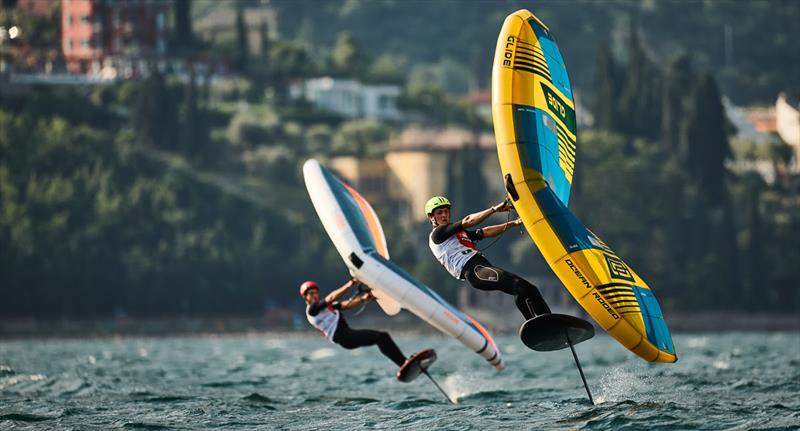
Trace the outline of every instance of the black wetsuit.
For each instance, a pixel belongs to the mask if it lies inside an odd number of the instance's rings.
[[[353,349],[366,346],[377,345],[382,353],[399,366],[403,365],[406,359],[402,352],[394,342],[389,334],[385,332],[372,330],[362,330],[350,328],[343,316],[340,314],[337,326],[332,339],[334,343],[338,344],[347,349]],[[319,301],[308,306],[307,311],[309,315],[314,316],[329,306],[324,299]],[[329,305],[335,309],[340,309],[341,305],[337,300]]]
[[[461,279],[467,280],[474,288],[488,291],[497,290],[515,296],[515,304],[526,319],[531,319],[537,315],[546,314],[551,312],[539,291],[534,285],[520,277],[491,264],[483,255],[475,251],[465,264],[461,272]],[[478,241],[483,239],[483,229],[471,230],[463,228],[461,221],[446,225],[440,225],[434,228],[431,235],[431,240],[436,244],[441,244],[449,238],[463,231],[470,241]],[[474,245],[464,241],[460,242],[466,246],[474,249]]]

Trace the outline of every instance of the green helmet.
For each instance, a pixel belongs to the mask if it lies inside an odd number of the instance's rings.
[[[427,201],[425,205],[425,209],[426,215],[431,215],[435,209],[444,206],[451,206],[450,201],[446,198],[442,196],[436,196],[431,198]]]

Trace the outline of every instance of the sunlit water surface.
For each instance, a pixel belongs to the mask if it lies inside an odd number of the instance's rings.
[[[589,403],[569,350],[539,354],[525,348],[515,336],[497,338],[508,368],[499,373],[457,342],[443,336],[401,336],[396,339],[406,354],[428,347],[436,347],[439,359],[430,372],[457,403],[449,405],[424,376],[407,385],[395,381],[393,365],[373,347],[346,352],[319,336],[272,334],[245,336],[68,340],[0,341],[0,429],[315,429],[338,430],[367,429],[570,429],[621,430],[630,429],[777,430],[800,429],[800,336],[796,333],[676,335],[675,340],[680,362],[671,365],[645,363],[603,334],[576,347],[597,405]]]

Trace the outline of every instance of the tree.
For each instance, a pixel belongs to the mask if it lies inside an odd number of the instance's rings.
[[[332,136],[332,132],[330,126],[323,124],[318,124],[306,129],[304,139],[306,143],[304,147],[307,155],[311,156],[328,153]]]
[[[727,172],[724,163],[730,152],[726,133],[727,122],[716,85],[710,74],[703,74],[691,91],[686,118],[681,131],[681,161],[687,172],[687,198],[685,210],[690,215],[687,226],[686,247],[688,274],[692,285],[705,287],[697,296],[697,301],[706,306],[715,306],[715,298],[732,290],[738,290],[740,283],[738,256],[726,180]]]
[[[173,150],[177,149],[178,137],[178,130],[177,103],[173,93],[167,85],[163,76],[156,67],[152,67],[149,76],[138,85],[139,89],[136,94],[132,115],[132,122],[138,137],[146,144],[165,149]]]
[[[686,285],[686,271],[679,260],[682,250],[671,246],[670,241],[682,235],[673,235],[671,223],[678,218],[680,212],[676,206],[676,190],[672,189],[678,178],[678,173],[653,142],[637,139],[632,142],[623,135],[606,131],[588,131],[581,134],[580,174],[576,174],[573,190],[581,190],[580,195],[571,199],[570,206],[577,217],[596,234],[658,292],[659,298],[666,299],[680,298]],[[686,224],[681,224],[680,229],[686,229]]]
[[[631,137],[657,138],[660,130],[660,124],[661,92],[659,71],[648,57],[640,39],[638,29],[631,19],[627,50],[627,63],[620,95],[620,113],[623,120],[619,130]]]
[[[236,40],[235,65],[240,72],[245,72],[247,69],[249,53],[248,38],[247,26],[244,17],[244,7],[242,1],[238,1],[235,3],[236,17]]]
[[[383,145],[388,135],[387,127],[375,120],[366,119],[364,120],[354,120],[343,123],[332,138],[331,153],[343,155],[354,155],[360,157],[371,157],[382,155],[384,151]]]
[[[740,210],[736,212],[739,225],[737,247],[741,250],[742,266],[740,272],[742,276],[742,289],[737,301],[739,306],[745,307],[758,300],[758,292],[764,283],[763,277],[764,269],[771,264],[765,260],[765,253],[763,247],[763,241],[768,234],[762,212],[762,205],[763,195],[766,185],[758,173],[751,172],[743,175],[739,178],[734,187],[736,207]]]
[[[348,32],[341,32],[338,36],[332,55],[332,65],[335,72],[342,76],[356,78],[361,76],[364,66],[363,55],[352,35]]]
[[[691,57],[685,53],[677,55],[667,66],[663,85],[661,118],[661,140],[662,148],[669,154],[675,154],[677,150],[682,120],[688,107],[684,105],[687,93],[692,87],[697,78],[693,70]]]
[[[259,39],[260,37],[259,53],[262,58],[267,58],[269,54],[271,46],[271,40],[269,32],[269,27],[268,23],[264,20],[262,20],[259,27]]]
[[[408,66],[408,58],[392,54],[383,54],[374,61],[369,70],[368,79],[375,82],[401,84],[405,81],[405,77]]]
[[[191,19],[191,8],[192,0],[176,0],[175,5],[175,18],[176,44],[181,50],[185,50],[191,47],[194,42]]]
[[[415,84],[409,83],[404,92],[398,99],[398,105],[402,110],[413,112],[419,116],[421,121],[439,125],[447,123],[450,117],[450,108],[452,104],[449,101],[447,96],[441,88],[431,83],[421,83]]]
[[[483,174],[483,165],[486,155],[476,143],[468,143],[459,150],[452,153],[451,161],[448,165],[447,188],[447,195],[465,214],[487,207],[487,196],[486,179]]]
[[[779,142],[770,142],[767,150],[769,159],[772,163],[774,172],[776,176],[776,180],[785,185],[789,182],[789,166],[794,155],[793,147],[781,141]]]
[[[196,75],[193,65],[190,65],[190,80],[188,84],[184,86],[184,91],[180,122],[181,126],[179,130],[180,144],[180,151],[190,159],[196,161],[201,161],[210,160],[214,155],[210,153],[210,149],[207,144],[209,136],[209,128],[205,120],[205,111],[201,108],[199,103],[198,86]]]
[[[310,76],[315,73],[314,65],[306,48],[299,43],[283,41],[278,41],[272,43],[269,57],[269,69],[273,79],[275,91],[279,101],[288,101],[288,90],[290,81],[294,79],[299,79]]]
[[[727,122],[718,89],[714,80],[709,74],[704,74],[691,91],[685,120],[681,132],[681,158],[686,167],[692,179],[697,185],[704,199],[716,205],[725,202],[725,192],[724,188],[726,169],[724,165],[725,160],[730,156],[730,150],[726,133],[727,127]]]
[[[619,114],[618,99],[621,86],[619,75],[620,75],[619,68],[614,59],[612,52],[608,49],[607,44],[602,44],[598,50],[595,67],[593,87],[594,91],[593,104],[593,111],[595,122],[595,127],[599,129],[611,131],[618,130],[621,125],[622,121]]]

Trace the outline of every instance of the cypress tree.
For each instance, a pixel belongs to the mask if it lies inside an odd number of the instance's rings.
[[[681,132],[681,159],[687,171],[688,181],[687,211],[690,216],[687,227],[687,259],[689,263],[687,272],[692,278],[690,284],[702,289],[696,296],[702,305],[711,306],[718,305],[718,297],[738,292],[742,282],[739,276],[738,254],[726,185],[726,169],[723,163],[729,154],[727,135],[727,123],[716,84],[710,74],[704,74],[694,86],[689,99],[689,106]]]
[[[681,121],[687,108],[683,102],[697,78],[693,69],[691,57],[685,53],[677,55],[667,66],[663,85],[661,119],[661,140],[662,147],[668,154],[672,155],[676,153],[680,136]]]
[[[264,20],[262,20],[259,27],[260,44],[259,49],[259,53],[262,58],[267,58],[269,54],[271,41],[270,39],[268,23]]]
[[[618,66],[606,44],[602,44],[598,49],[595,67],[593,83],[594,92],[593,105],[593,110],[596,128],[612,131],[617,130],[621,122],[619,116],[618,107],[616,102],[619,96],[620,87]]]
[[[622,122],[619,130],[630,137],[636,136],[650,138],[657,138],[660,127],[660,104],[661,95],[659,71],[647,56],[633,20],[631,20],[627,51],[627,62],[619,99]]]
[[[177,46],[182,50],[190,48],[193,44],[193,36],[191,26],[191,4],[192,0],[176,0],[175,5],[175,25]]]
[[[740,192],[741,204],[741,224],[742,228],[740,232],[742,256],[742,293],[739,298],[738,305],[745,307],[757,300],[757,293],[760,283],[763,283],[763,271],[766,266],[762,242],[766,235],[761,213],[762,192],[765,186],[763,180],[758,174],[750,173],[741,178],[742,186]]]
[[[166,84],[163,75],[153,66],[149,75],[140,85],[132,114],[132,121],[139,137],[146,144],[169,150],[176,150],[177,134],[177,104],[170,89]]]
[[[235,59],[236,65],[240,72],[245,72],[247,68],[249,49],[248,45],[247,30],[246,24],[244,18],[244,12],[242,2],[236,2],[236,61]]]
[[[714,80],[709,74],[704,74],[692,90],[685,122],[682,127],[681,136],[681,148],[682,158],[693,181],[695,181],[702,196],[711,203],[715,205],[725,203],[724,192],[725,170],[724,161],[731,155],[726,134],[727,122],[718,89]]]
[[[455,213],[462,216],[487,207],[487,190],[483,173],[482,166],[485,156],[477,143],[468,143],[458,150],[451,153],[448,165],[448,174],[446,187],[447,191],[447,196],[455,206]]]
[[[204,142],[205,128],[202,119],[202,113],[199,108],[198,95],[198,86],[194,67],[190,67],[190,81],[185,87],[183,115],[180,132],[181,148],[181,152],[190,158],[194,158],[203,153],[205,148]]]

